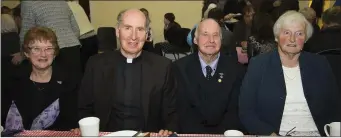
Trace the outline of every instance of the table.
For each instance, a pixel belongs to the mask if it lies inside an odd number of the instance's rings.
[[[26,130],[20,133],[15,135],[17,137],[81,137],[78,135],[76,135],[69,131],[59,131],[41,130]],[[223,135],[217,134],[178,134],[179,137],[223,137]],[[110,132],[100,132],[99,136],[103,136],[112,133]],[[156,133],[151,133],[150,136],[153,137],[158,137],[158,134]]]

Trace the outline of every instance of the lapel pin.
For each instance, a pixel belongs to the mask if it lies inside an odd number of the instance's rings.
[[[219,73],[219,77],[222,78],[223,78],[224,73]]]
[[[62,81],[57,81],[58,84],[62,84]]]

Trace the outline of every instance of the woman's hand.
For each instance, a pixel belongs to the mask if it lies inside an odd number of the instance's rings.
[[[81,135],[81,132],[79,128],[77,128],[69,130],[76,135]]]
[[[172,131],[166,130],[160,130],[158,134],[158,136],[165,137],[167,137],[173,133]]]
[[[20,52],[16,53],[11,55],[13,56],[12,60],[12,63],[15,65],[19,65],[24,59],[24,58]]]

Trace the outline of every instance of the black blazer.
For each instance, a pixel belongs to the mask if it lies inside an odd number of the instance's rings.
[[[235,59],[226,55],[221,54],[218,61],[217,68],[213,77],[215,82],[212,86],[203,82],[206,79],[201,79],[204,77],[199,59],[198,53],[194,53],[175,62],[174,67],[176,71],[176,76],[179,88],[178,97],[177,99],[178,103],[179,125],[180,130],[179,133],[211,133],[222,134],[229,129],[235,129],[243,131],[241,125],[238,115],[238,97],[241,84],[245,71],[243,67],[237,63]],[[218,73],[224,73],[221,83],[218,82],[219,77]],[[200,91],[204,92],[209,92],[208,95],[204,94],[206,98],[202,99],[202,95]],[[203,87],[215,90],[209,91],[205,91]],[[204,101],[211,104],[203,104]],[[211,88],[216,86],[219,88]],[[205,101],[205,100],[210,99],[212,100]]]
[[[173,78],[174,76],[171,69],[171,61],[165,58],[149,52],[143,51],[141,55],[142,65],[142,81],[141,83],[143,96],[142,97],[142,104],[145,120],[145,131],[152,132],[157,132],[161,129],[166,129],[176,131],[177,129],[176,121],[177,119],[175,105],[176,84]],[[93,56],[89,59],[84,76],[83,77],[79,94],[79,110],[80,118],[91,116],[95,116],[100,118],[100,131],[111,131],[107,128],[112,108],[110,103],[114,100],[112,95],[116,91],[115,78],[115,71],[123,59],[121,53],[117,50]]]
[[[59,66],[55,64],[52,65],[53,69],[52,76],[50,82],[50,86],[45,90],[51,93],[55,93],[59,92],[60,94],[59,100],[60,112],[56,120],[53,125],[46,129],[49,130],[69,130],[78,126],[77,103],[77,98],[78,84],[77,80],[75,80],[73,76]],[[23,124],[25,129],[30,129],[30,124],[33,122],[28,122],[24,119],[29,117],[31,113],[32,103],[33,100],[42,100],[40,99],[33,99],[32,94],[29,92],[37,89],[33,84],[30,79],[30,75],[32,71],[31,63],[23,65],[18,71],[18,74],[14,77],[11,88],[9,88],[12,95],[13,100],[15,103],[21,115],[23,120]]]
[[[286,98],[286,90],[281,61],[277,49],[275,51],[257,56],[252,58],[248,67],[248,71],[245,76],[241,90],[239,104],[240,117],[244,126],[251,134],[264,135],[269,135],[274,132],[278,134],[280,127],[281,121]],[[302,52],[299,58],[300,69],[304,92],[304,94],[313,118],[318,129],[321,135],[326,136],[323,129],[324,125],[333,122],[340,122],[341,115],[340,96],[337,91],[337,87],[330,67],[327,60],[321,56],[306,52]]]

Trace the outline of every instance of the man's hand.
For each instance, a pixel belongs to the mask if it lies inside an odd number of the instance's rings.
[[[13,58],[12,59],[12,63],[15,65],[19,65],[24,59],[24,58],[19,51],[18,53],[12,54]]]
[[[158,136],[163,137],[167,137],[173,133],[172,131],[164,130],[160,130],[158,134]]]
[[[79,128],[77,128],[69,130],[76,135],[81,135],[81,132]]]
[[[247,41],[242,41],[241,43],[242,49],[242,53],[246,53],[247,51]]]

